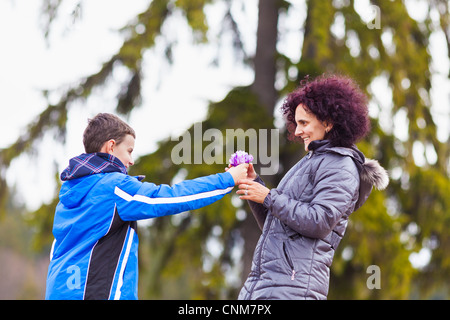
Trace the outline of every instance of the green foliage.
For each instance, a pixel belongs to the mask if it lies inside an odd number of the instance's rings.
[[[176,0],[175,5],[179,8],[183,10],[186,16],[187,21],[193,31],[197,33],[198,37],[197,37],[201,42],[205,42],[207,40],[206,35],[207,30],[208,32],[208,26],[206,21],[206,17],[204,11],[204,7],[208,4],[212,2],[211,0]]]
[[[48,246],[45,251],[37,250],[33,244],[37,227],[32,222],[27,219],[28,215],[25,207],[13,198],[16,193],[15,187],[8,192],[5,210],[0,218],[0,274],[2,278],[2,282],[0,286],[0,299],[42,299],[44,295],[43,291],[42,280],[46,275],[46,267],[48,264]]]
[[[432,251],[432,258],[430,262],[422,271],[420,275],[420,282],[428,292],[440,284],[435,280],[440,280],[446,282],[450,275],[450,257],[449,253],[450,245],[450,238],[448,230],[450,230],[450,179],[442,174],[436,169],[417,168],[415,172],[411,176],[408,187],[399,192],[400,200],[404,208],[406,214],[419,226],[419,230],[415,236],[418,249],[422,247]]]
[[[410,252],[401,241],[402,226],[405,222],[403,217],[390,216],[386,211],[386,202],[385,195],[378,191],[374,191],[364,206],[351,215],[347,232],[336,253],[332,267],[332,283],[329,296],[330,299],[405,299],[409,297],[411,280],[415,272],[408,260]],[[372,265],[379,266],[381,273],[381,289],[370,289],[365,285],[369,275],[366,269]]]

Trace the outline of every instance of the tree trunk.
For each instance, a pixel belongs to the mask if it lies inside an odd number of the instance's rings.
[[[274,86],[276,74],[276,59],[277,29],[280,0],[259,0],[259,9],[257,35],[257,46],[254,61],[255,78],[251,88],[254,94],[255,93],[266,110],[269,117],[273,117],[274,108],[278,97],[278,94]],[[245,280],[251,269],[252,259],[255,248],[261,232],[252,214],[248,214],[246,219],[242,224],[241,229],[245,242],[244,246],[242,279]],[[267,185],[273,185],[274,176],[266,176],[264,179]]]
[[[269,116],[273,116],[273,111],[278,95],[274,86],[276,74],[276,48],[278,31],[277,29],[280,0],[259,0],[259,7],[257,37],[257,44],[256,53],[254,59],[255,78],[252,87],[252,91],[259,97],[261,104],[265,107],[268,112]]]

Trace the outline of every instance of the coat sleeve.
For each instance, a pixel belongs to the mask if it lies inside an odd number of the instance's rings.
[[[268,210],[263,204],[257,203],[253,201],[248,201],[249,206],[255,218],[260,229],[263,230],[264,224],[267,216]],[[263,180],[258,176],[254,181],[259,183],[265,186],[265,184]]]
[[[116,197],[116,205],[120,218],[125,221],[131,221],[158,217],[180,213],[185,211],[197,209],[208,205],[220,199],[226,194],[230,193],[234,186],[234,180],[230,173],[226,172],[190,180],[186,180],[172,186],[164,184],[160,185],[156,185],[152,183],[140,182],[131,177],[127,178],[119,185],[115,187],[114,193]]]
[[[357,196],[359,185],[359,180],[354,174],[346,170],[341,168],[328,168],[317,170],[313,190],[312,202],[303,202],[290,197],[276,189],[272,189],[266,198],[264,204],[272,213],[293,230],[306,237],[323,239],[332,231],[344,213],[352,206],[354,206]]]

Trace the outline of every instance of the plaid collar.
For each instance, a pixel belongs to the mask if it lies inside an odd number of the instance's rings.
[[[72,158],[69,162],[69,166],[62,172],[60,177],[62,181],[66,181],[75,179],[83,177],[89,175],[101,173],[118,172],[125,174],[127,174],[126,168],[118,158],[112,155],[105,153],[91,153],[89,154],[82,154],[79,156]]]

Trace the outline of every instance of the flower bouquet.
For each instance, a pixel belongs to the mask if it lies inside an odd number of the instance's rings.
[[[240,150],[239,150],[234,153],[230,156],[229,163],[233,166],[237,166],[244,163],[249,163],[253,161],[253,156],[244,151]]]

